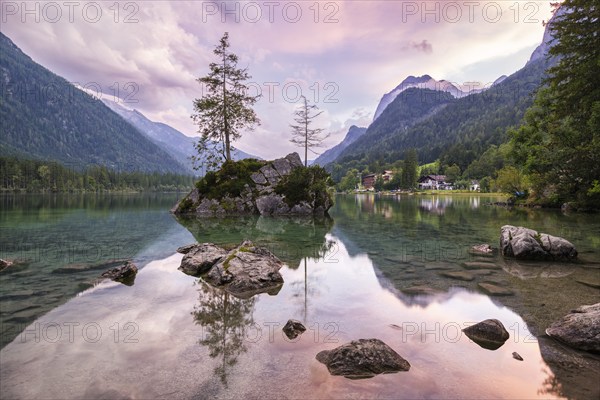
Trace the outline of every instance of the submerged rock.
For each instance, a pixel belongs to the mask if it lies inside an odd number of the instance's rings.
[[[591,280],[581,279],[576,279],[577,282],[586,286],[598,289],[600,289],[600,281]]]
[[[480,255],[484,255],[488,256],[493,254],[494,253],[494,249],[488,244],[482,244],[478,245],[475,245],[471,247],[470,252],[471,254]]]
[[[513,257],[517,259],[530,260],[545,260],[572,261],[577,258],[577,251],[573,245],[565,239],[538,232],[527,228],[506,225],[501,228],[500,247],[503,255],[507,257]]]
[[[133,286],[138,269],[136,265],[131,262],[126,262],[123,266],[117,267],[111,269],[101,274],[102,278],[107,278],[119,282],[128,286]]]
[[[199,276],[207,272],[218,262],[223,258],[227,256],[228,252],[225,250],[211,243],[205,243],[203,244],[197,244],[181,247],[176,251],[180,252],[185,251],[179,270],[189,275],[195,276]]]
[[[492,296],[509,296],[515,294],[512,290],[499,286],[496,284],[482,282],[484,283],[479,283],[478,286],[484,293],[489,295]]]
[[[480,261],[472,261],[470,262],[464,262],[463,265],[466,269],[474,270],[475,269],[501,269],[501,266],[498,265],[493,263]]]
[[[462,330],[470,339],[481,347],[490,350],[496,350],[502,346],[510,336],[506,329],[500,321],[496,319],[488,319],[464,329]]]
[[[1,271],[12,266],[14,264],[12,261],[8,260],[0,259],[0,271]]]
[[[0,271],[3,271],[10,268],[10,272],[15,271],[28,267],[31,260],[29,259],[14,259],[10,260],[6,259],[0,259]]]
[[[474,278],[473,274],[472,274],[467,271],[443,271],[438,273],[441,276],[464,281],[470,281],[474,280]]]
[[[204,278],[208,283],[216,287],[221,287],[228,292],[239,298],[249,298],[256,294],[261,293],[277,294],[284,282],[279,270],[284,264],[266,248],[255,247],[251,241],[244,241],[241,245],[229,252],[212,267]]]
[[[290,319],[283,328],[283,331],[286,335],[288,339],[292,340],[296,338],[304,332],[306,331],[306,327],[299,321],[291,319]]]
[[[361,379],[374,377],[375,375],[409,370],[410,366],[409,362],[403,358],[396,352],[381,340],[377,339],[360,339],[343,345],[332,350],[321,351],[316,355],[316,359],[327,366],[330,374],[334,375],[343,376],[350,379]]]
[[[576,309],[551,325],[546,331],[549,336],[577,349],[596,353],[600,353],[600,302],[593,305],[582,306]]]
[[[109,259],[111,260],[106,260],[96,263],[79,263],[69,264],[63,267],[59,267],[51,271],[54,274],[69,274],[81,272],[85,272],[95,270],[101,270],[112,269],[126,264],[132,260],[129,259]]]
[[[407,288],[401,289],[402,292],[408,295],[437,295],[444,292],[441,291],[441,290],[433,288],[428,286],[422,285],[415,285],[417,286],[412,286]]]

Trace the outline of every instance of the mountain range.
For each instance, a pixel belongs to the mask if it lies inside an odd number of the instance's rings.
[[[526,65],[520,70],[509,76],[503,75],[490,86],[483,89],[464,91],[458,86],[444,80],[439,81],[428,75],[408,77],[392,90],[384,95],[377,106],[373,121],[358,138],[347,135],[343,141],[330,150],[337,149],[326,157],[320,157],[315,161],[321,165],[329,164],[327,168],[334,172],[334,180],[338,180],[346,169],[394,161],[403,158],[406,150],[414,147],[418,152],[420,163],[426,163],[442,158],[457,164],[463,169],[491,145],[497,145],[507,141],[506,130],[520,123],[526,109],[532,104],[533,94],[541,84],[546,70],[553,61],[547,58],[548,49],[553,38],[547,25],[542,42],[535,50]],[[560,14],[560,10],[553,18]]]
[[[128,108],[112,100],[106,99],[102,99],[103,103],[142,133],[158,146],[166,151],[175,159],[190,173],[196,172],[193,168],[193,164],[190,157],[197,154],[194,145],[197,138],[190,137],[170,126],[166,124],[152,121],[143,114],[137,110]],[[248,158],[259,158],[239,150],[235,149],[232,153],[232,157],[236,160]]]
[[[340,155],[343,150],[353,143],[359,138],[366,133],[367,129],[363,127],[359,127],[352,125],[349,130],[344,139],[338,144],[321,154],[318,158],[313,161],[313,163],[323,166],[334,161]]]
[[[0,117],[2,121],[2,134],[0,140],[0,155],[24,158],[58,161],[80,171],[94,165],[102,165],[115,170],[187,174],[186,169],[166,151],[160,148],[126,121],[112,111],[99,100],[80,90],[64,79],[36,63],[19,49],[8,37],[0,33],[0,82],[1,88]]]
[[[195,174],[189,157],[195,153],[194,139],[165,124],[151,121],[138,111],[126,108],[111,100],[99,100],[37,63],[24,53],[4,34],[0,33],[0,118],[2,122],[2,134],[0,138],[0,156],[12,156],[20,158],[56,161],[76,170],[82,170],[92,166],[105,166],[112,170],[188,174]],[[243,152],[237,151],[233,153],[236,159],[253,157]]]
[[[425,89],[444,92],[451,94],[455,98],[460,98],[472,93],[471,91],[468,92],[464,91],[456,85],[448,81],[444,80],[437,81],[428,74],[419,77],[409,76],[390,92],[384,94],[377,107],[375,113],[373,120],[375,121],[381,115],[388,105],[392,103],[397,96],[404,91],[412,88]]]

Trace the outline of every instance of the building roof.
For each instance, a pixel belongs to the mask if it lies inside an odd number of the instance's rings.
[[[426,176],[421,176],[423,177],[419,178],[419,182],[422,182],[428,179],[433,180],[439,182],[445,182],[446,178],[446,176],[444,175],[428,175]]]

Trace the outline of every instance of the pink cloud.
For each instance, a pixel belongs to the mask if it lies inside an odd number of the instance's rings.
[[[526,62],[527,53],[541,41],[543,27],[541,23],[550,13],[547,2],[536,3],[539,23],[525,23],[523,9],[516,23],[508,3],[502,3],[502,19],[490,23],[493,10],[490,6],[488,17],[482,14],[485,2],[474,13],[472,23],[464,5],[459,21],[445,3],[427,2],[432,12],[428,14],[422,8],[423,1],[414,3],[418,8],[414,13],[407,2],[364,1],[348,2],[295,2],[301,7],[301,17],[294,22],[293,6],[282,3],[269,15],[266,2],[253,2],[261,7],[261,18],[252,23],[254,6],[247,2],[226,2],[229,11],[239,8],[239,22],[235,22],[235,13],[213,12],[209,2],[136,2],[135,23],[123,23],[133,9],[121,9],[117,23],[110,3],[101,3],[104,17],[92,24],[76,13],[73,23],[65,17],[54,23],[29,21],[22,23],[19,15],[3,15],[3,32],[35,60],[68,80],[83,83],[98,82],[105,93],[116,94],[112,88],[117,82],[121,98],[129,93],[122,91],[126,84],[134,82],[138,88],[135,108],[148,115],[173,125],[187,134],[195,134],[196,128],[191,124],[192,100],[202,94],[195,78],[207,73],[207,64],[213,60],[212,50],[224,31],[229,31],[233,50],[240,56],[240,65],[248,66],[254,82],[263,86],[267,81],[282,86],[289,82],[297,82],[308,92],[311,87],[320,89],[319,105],[330,118],[326,123],[333,133],[332,138],[341,138],[350,121],[362,119],[351,116],[355,110],[374,110],[381,95],[394,87],[408,75],[430,74],[440,79],[455,80],[492,81],[499,75],[512,73]],[[240,141],[240,147],[264,157],[281,155],[292,149],[286,138],[293,106],[279,91],[273,102],[261,101],[256,110],[263,122],[262,128]],[[332,93],[331,84],[336,86],[335,102],[324,103],[325,94]],[[466,69],[472,76],[462,77]],[[495,69],[489,68],[492,59]]]

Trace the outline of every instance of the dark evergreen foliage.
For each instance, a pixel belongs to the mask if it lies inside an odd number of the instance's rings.
[[[425,89],[409,89],[399,95],[385,110],[361,138],[347,148],[335,162],[340,166],[328,165],[327,169],[332,171],[334,180],[340,180],[349,169],[356,168],[362,171],[372,165],[376,159],[381,164],[391,163],[403,159],[405,150],[415,148],[422,163],[428,163],[440,159],[442,165],[456,165],[463,171],[492,145],[498,146],[508,140],[506,132],[507,128],[518,125],[528,107],[532,104],[534,94],[539,87],[550,62],[546,60],[539,60],[528,65],[498,84],[481,93],[473,94],[460,99],[454,99],[447,93]]]
[[[101,166],[93,166],[82,171],[69,168],[59,163],[36,160],[30,160],[11,157],[0,157],[0,191],[33,192],[51,192],[55,193],[70,192],[125,191],[186,191],[192,187],[194,178],[190,176],[170,173],[148,173],[111,170]]]
[[[31,159],[55,160],[81,171],[97,166],[102,166],[112,170],[131,171],[185,173],[185,169],[165,152],[145,137],[126,121],[108,108],[99,100],[78,89],[73,85],[35,62],[21,51],[9,38],[0,33],[0,119],[2,123],[2,133],[0,137],[0,156],[16,156]]]

